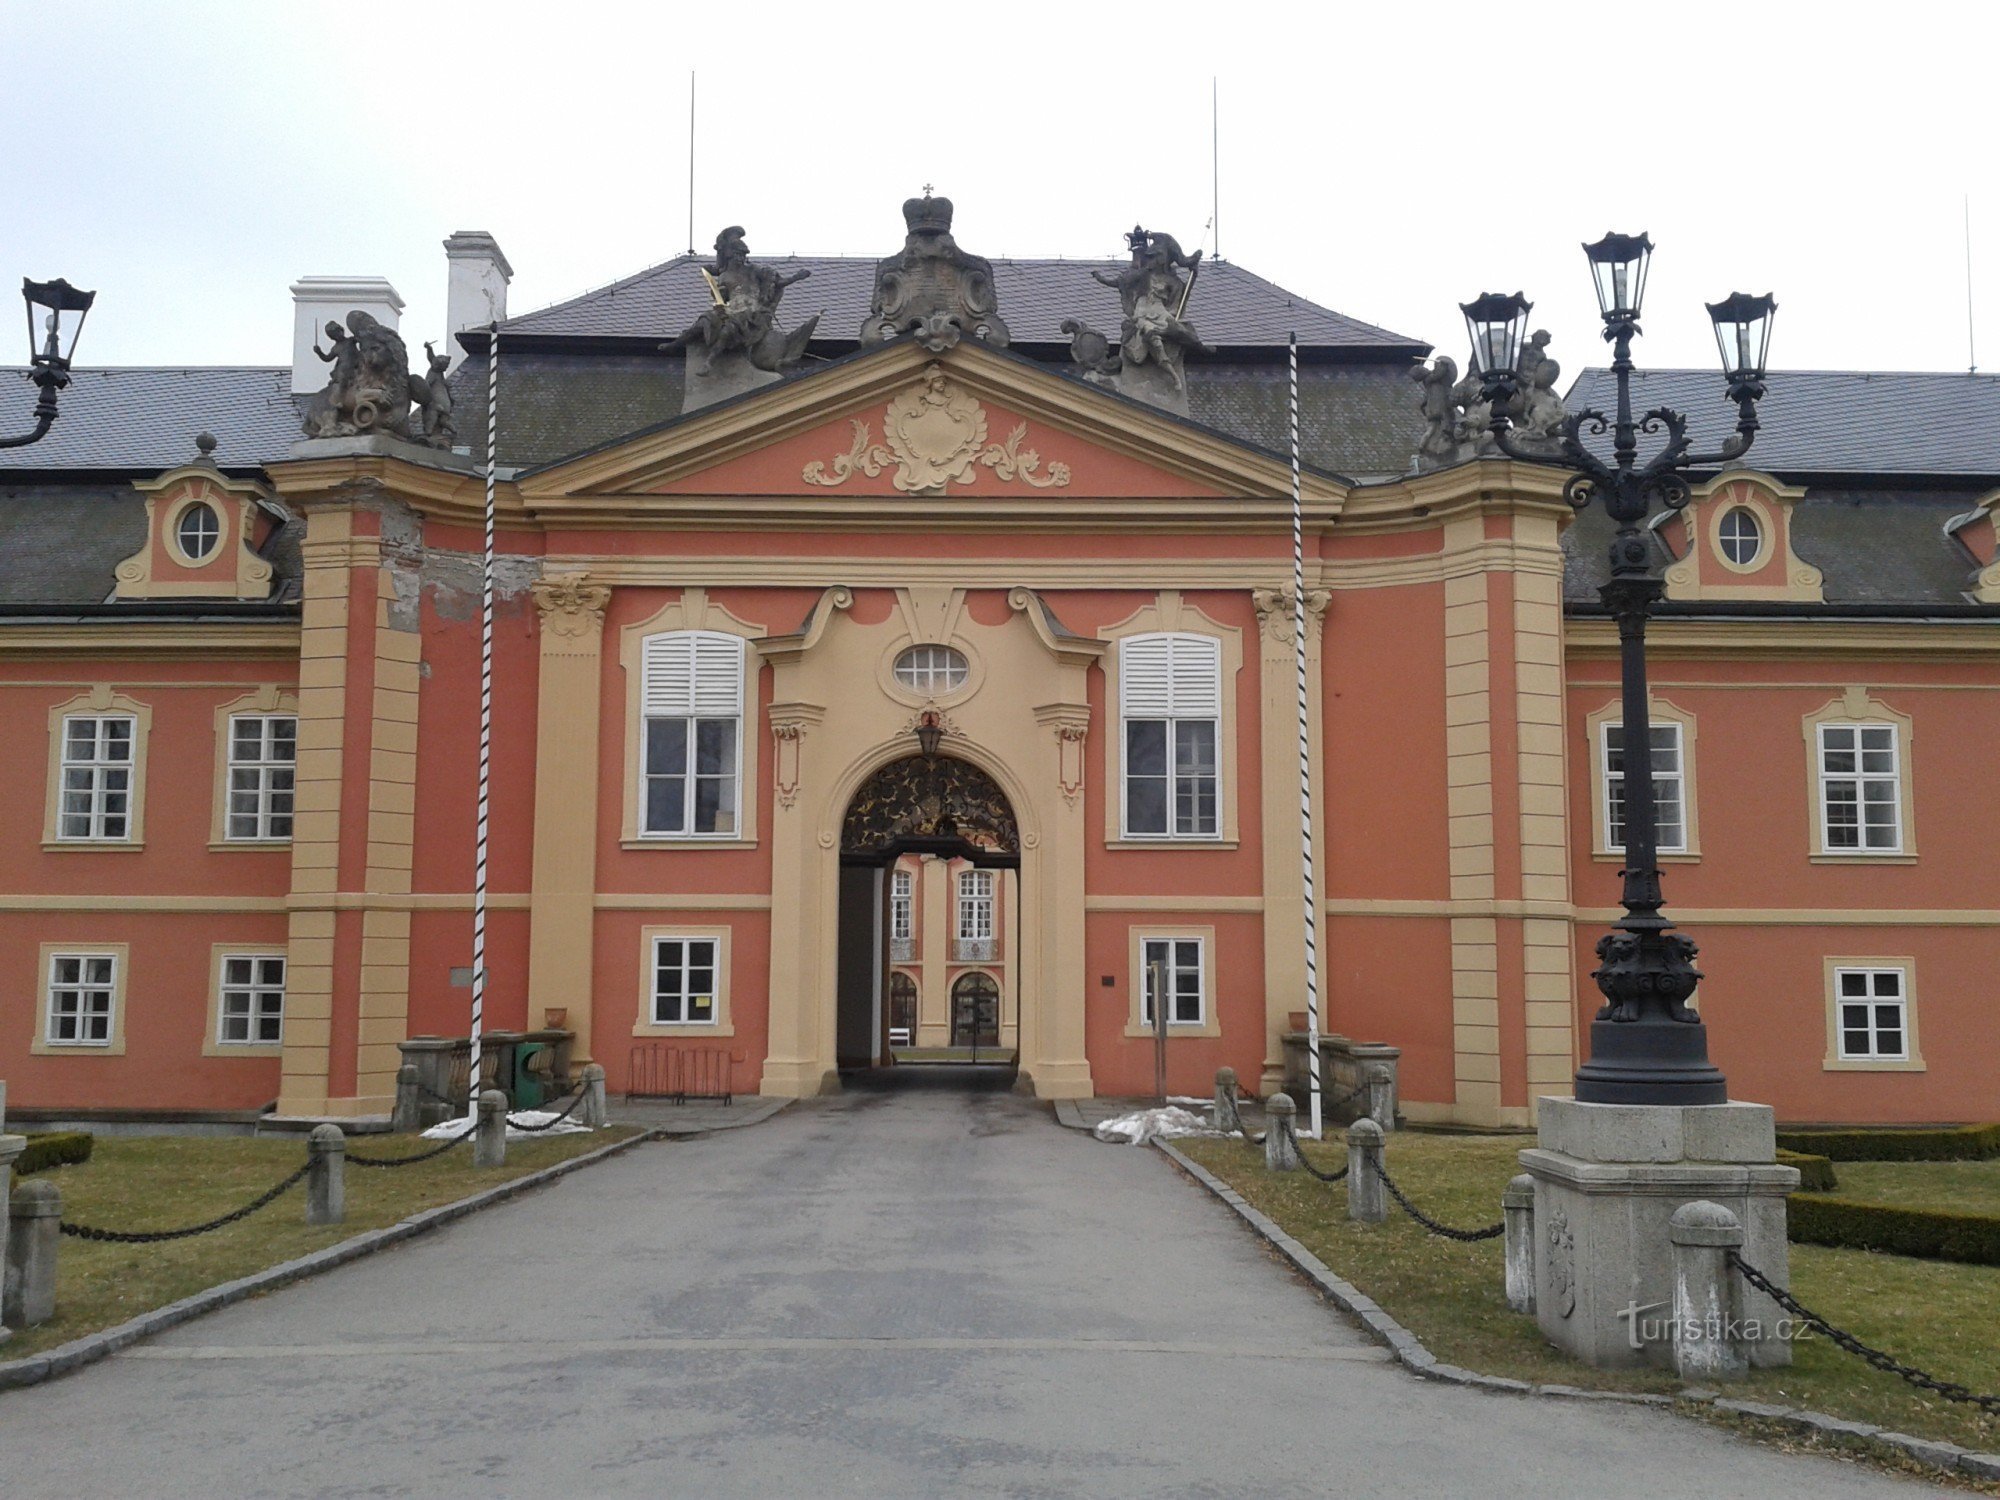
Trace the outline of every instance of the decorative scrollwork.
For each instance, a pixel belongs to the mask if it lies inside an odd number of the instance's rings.
[[[828,478],[826,464],[816,459],[803,466],[802,478],[805,482],[835,488],[858,472],[870,478],[879,476],[887,466],[896,461],[896,455],[887,448],[874,443],[869,424],[854,419],[851,423],[855,439],[848,452],[835,456],[832,462],[833,476]]]
[[[1009,799],[989,774],[966,760],[942,756],[933,761],[914,755],[884,766],[855,794],[843,825],[840,842],[843,854],[878,856],[905,838],[958,838],[994,853],[1016,854],[1022,846],[1018,825]]]
[[[1051,462],[1047,476],[1038,477],[1036,473],[1041,461],[1038,452],[1031,448],[1021,452],[1020,445],[1028,433],[1027,422],[1022,422],[1014,428],[1002,443],[990,447],[980,455],[979,462],[993,470],[998,479],[1010,481],[1018,477],[1036,488],[1063,487],[1069,483],[1070,471],[1068,464],[1058,461]]]
[[[978,467],[990,468],[998,479],[1043,488],[1067,487],[1072,473],[1067,463],[1051,462],[1043,474],[1041,454],[1023,446],[1029,425],[1021,421],[1002,443],[987,443],[987,412],[975,398],[952,382],[939,364],[929,366],[917,384],[895,394],[884,409],[884,444],[875,443],[869,423],[852,421],[854,439],[848,451],[831,459],[831,475],[825,462],[816,459],[802,468],[803,481],[828,488],[839,486],[857,474],[874,479],[893,466],[892,482],[905,493],[935,494],[954,484],[972,484]]]
[[[1593,476],[1580,472],[1572,475],[1565,484],[1563,495],[1564,501],[1577,511],[1587,509],[1597,494],[1597,483]]]

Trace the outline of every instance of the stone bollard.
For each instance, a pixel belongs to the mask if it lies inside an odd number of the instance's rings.
[[[1298,1170],[1301,1164],[1295,1129],[1296,1105],[1289,1095],[1278,1091],[1266,1103],[1265,1164],[1268,1171],[1285,1172]]]
[[[336,1225],[344,1222],[344,1170],[346,1136],[338,1125],[325,1123],[313,1128],[308,1139],[309,1169],[306,1181],[306,1222],[310,1225]]]
[[[1525,1173],[1512,1178],[1503,1192],[1503,1206],[1505,1265],[1504,1285],[1507,1304],[1513,1312],[1532,1314],[1536,1311],[1534,1218],[1534,1179]]]
[[[1238,1083],[1234,1068],[1222,1067],[1216,1071],[1214,1091],[1214,1127],[1228,1135],[1241,1132],[1242,1124],[1238,1101]]]
[[[1739,1279],[1727,1259],[1728,1251],[1742,1249],[1746,1232],[1736,1215],[1717,1203],[1699,1200],[1682,1205],[1671,1217],[1668,1230],[1673,1260],[1672,1339],[1675,1370],[1683,1379],[1740,1379],[1748,1370],[1748,1350],[1743,1335]]]
[[[475,1167],[494,1168],[504,1166],[506,1154],[507,1102],[505,1094],[496,1089],[486,1089],[479,1094],[475,1141],[473,1146]]]
[[[399,1069],[397,1086],[391,1120],[391,1130],[398,1133],[414,1132],[421,1128],[420,1105],[419,1071],[415,1064],[406,1063]]]
[[[1364,1117],[1353,1122],[1348,1128],[1347,1139],[1349,1148],[1347,1177],[1348,1215],[1350,1219],[1370,1223],[1382,1223],[1387,1215],[1386,1193],[1378,1170],[1383,1153],[1383,1130],[1373,1119]]]
[[[1365,1086],[1362,1115],[1373,1120],[1385,1134],[1395,1130],[1395,1104],[1392,1075],[1386,1067],[1378,1063],[1371,1063],[1364,1066],[1363,1075]]]
[[[583,1065],[581,1076],[585,1097],[578,1111],[582,1123],[593,1130],[604,1128],[607,1122],[606,1075],[603,1066],[594,1062]]]
[[[61,1199],[55,1183],[38,1179],[21,1184],[11,1195],[5,1261],[4,1289],[0,1291],[0,1321],[15,1329],[36,1326],[49,1320],[55,1309]]]

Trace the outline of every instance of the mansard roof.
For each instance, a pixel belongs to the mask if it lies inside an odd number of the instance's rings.
[[[226,473],[248,472],[282,456],[299,437],[299,409],[290,391],[290,367],[164,367],[77,368],[60,400],[60,417],[44,440],[22,449],[0,450],[0,471],[89,471],[148,476],[195,458],[194,436],[206,430],[217,438],[215,461]],[[28,392],[25,369],[0,369],[0,390]],[[0,423],[23,417],[30,402],[17,396],[13,408],[0,401]]]
[[[1399,363],[1427,354],[1430,345],[1322,307],[1231,262],[1207,259],[1201,266],[1186,313],[1207,341],[1223,350],[1281,348],[1295,332],[1303,349]],[[692,323],[710,298],[699,272],[710,257],[683,255],[581,296],[502,322],[502,339],[523,335],[546,339],[654,342],[675,336]],[[1116,274],[1122,260],[992,259],[998,304],[1016,345],[1069,346],[1059,323],[1073,317],[1115,333],[1121,318],[1117,292],[1093,279],[1093,270]],[[758,255],[757,263],[788,275],[807,269],[813,274],[786,292],[781,317],[789,327],[821,314],[813,345],[821,353],[854,346],[870,307],[877,263],[876,258]],[[484,336],[467,338],[468,347],[483,347]]]
[[[1761,427],[1748,462],[1788,480],[1837,475],[1962,480],[1986,487],[2000,478],[2000,376],[1953,372],[1777,371],[1768,376],[1768,393],[1757,408]],[[1639,371],[1633,382],[1633,402],[1638,411],[1667,405],[1688,414],[1696,451],[1711,450],[1735,428],[1736,410],[1725,398],[1723,378],[1713,368]],[[1616,391],[1610,370],[1593,368],[1582,372],[1566,399],[1571,409],[1614,410]]]

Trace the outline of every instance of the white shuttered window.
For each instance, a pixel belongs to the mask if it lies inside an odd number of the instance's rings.
[[[1216,837],[1219,832],[1219,736],[1221,712],[1221,642],[1214,637],[1165,633],[1127,637],[1119,643],[1123,832],[1126,837]]]
[[[738,829],[745,656],[743,639],[715,632],[687,631],[649,637],[644,643],[642,697],[644,746],[641,794],[643,834],[650,837],[734,837]]]

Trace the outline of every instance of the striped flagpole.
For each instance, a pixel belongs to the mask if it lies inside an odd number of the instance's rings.
[[[491,750],[493,718],[494,594],[496,530],[498,378],[499,335],[497,323],[490,325],[487,392],[488,400],[482,565],[480,707],[473,915],[468,1118],[475,1118],[481,1077],[483,1014],[487,970],[486,947]]]
[[[1295,332],[1289,340],[1289,425],[1292,507],[1294,652],[1296,673],[1300,813],[1310,1092],[1310,1138],[1322,1136],[1322,1063],[1319,1044],[1320,1028],[1314,844],[1314,811],[1311,788],[1307,656],[1307,612],[1304,571],[1298,346]]]

